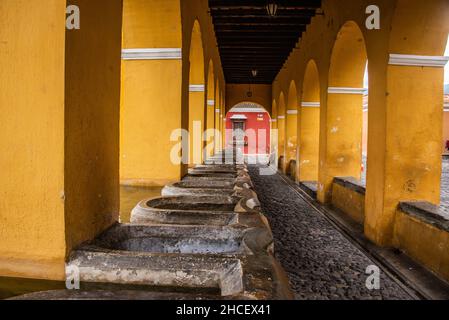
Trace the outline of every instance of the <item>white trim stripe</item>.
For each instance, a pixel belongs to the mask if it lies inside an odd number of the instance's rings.
[[[272,123],[277,122],[277,119],[271,119],[271,121]]]
[[[182,58],[182,48],[134,48],[132,49],[122,49],[122,59],[125,60],[176,60]]]
[[[302,102],[301,106],[303,107],[310,108],[319,108],[320,106],[320,102]]]
[[[287,110],[287,115],[297,115],[298,114],[298,110]]]
[[[237,112],[254,113],[266,113],[267,111],[265,109],[261,108],[246,108],[240,107],[242,108],[233,108],[228,112]]]
[[[328,93],[331,94],[356,94],[354,95],[364,94],[366,93],[368,89],[364,88],[359,88],[341,87],[329,87],[328,89]]]
[[[215,101],[213,100],[208,100],[207,103],[208,106],[210,106],[214,107],[215,105]]]
[[[430,67],[437,67],[444,68],[448,61],[449,61],[449,57],[445,56],[427,56],[417,55],[395,54],[390,54],[389,63],[390,65],[403,66],[407,66]]]
[[[202,84],[198,85],[189,85],[189,92],[205,92],[205,86]]]
[[[285,116],[278,116],[277,119],[280,120],[285,119]]]
[[[220,109],[215,109],[216,114],[217,113],[220,113]]]

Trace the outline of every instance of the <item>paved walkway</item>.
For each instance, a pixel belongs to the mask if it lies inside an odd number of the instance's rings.
[[[276,255],[288,274],[292,286],[298,299],[410,299],[409,295],[395,282],[386,275],[381,273],[380,290],[369,291],[366,287],[366,280],[369,275],[365,274],[367,267],[374,264],[368,257],[341,234],[319,213],[315,211],[303,200],[298,196],[296,192],[277,175],[260,176],[258,167],[252,166],[250,172],[262,205],[262,210],[270,221],[275,239],[275,247]]]

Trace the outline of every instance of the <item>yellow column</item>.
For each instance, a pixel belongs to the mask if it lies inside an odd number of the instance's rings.
[[[120,178],[123,185],[163,185],[180,179],[181,171],[180,165],[172,162],[170,158],[170,152],[179,141],[170,141],[171,133],[182,126],[181,110],[182,56],[181,50],[182,44],[179,1],[169,0],[123,0],[123,44],[121,124]]]
[[[298,178],[300,182],[311,181],[318,181],[319,146],[320,107],[320,102],[312,102],[306,101],[302,103],[300,110],[300,115],[298,121],[300,124],[300,128],[299,135],[300,133],[299,161]]]
[[[204,84],[189,85],[190,94],[189,92],[189,122],[190,144],[190,159],[189,163],[191,166],[201,164],[203,160],[203,149],[204,145],[203,136],[204,131],[205,107],[205,99]]]
[[[439,204],[440,198],[441,156],[441,148],[443,113],[443,67],[446,60],[441,57],[436,57],[412,55],[390,55],[390,64],[387,68],[386,90],[387,94],[385,105],[376,105],[375,113],[369,110],[369,147],[368,179],[366,203],[365,232],[369,239],[380,245],[391,245],[395,212],[400,200],[412,200],[427,201],[434,204]],[[371,137],[375,131],[375,138]]]
[[[282,163],[280,163],[281,168],[280,168],[284,173],[285,171],[285,162],[286,164],[285,155],[285,114],[280,114],[282,115],[278,115],[277,119],[278,137],[278,158],[284,157]]]
[[[286,115],[286,135],[287,139],[285,144],[286,146],[286,162],[285,169],[286,171],[292,160],[296,160],[297,148],[297,123],[298,113],[296,109],[290,109],[292,110],[287,110]]]
[[[0,2],[0,37],[2,41],[0,53],[0,107],[2,116],[0,130],[0,164],[4,169],[0,174],[0,232],[2,240],[0,244],[0,276],[6,276],[63,280],[65,276],[64,266],[68,253],[81,243],[90,240],[118,220],[118,174],[121,26],[121,0],[108,1],[108,11],[104,10],[104,1],[73,0],[69,3],[79,6],[81,14],[81,30],[65,30],[66,2],[49,0],[5,0]]]
[[[328,92],[327,111],[326,124],[326,147],[325,152],[322,156],[323,162],[323,168],[322,173],[319,178],[318,199],[322,202],[329,202],[331,194],[331,188],[334,177],[353,177],[360,180],[361,174],[361,159],[363,112],[362,108],[364,88],[329,87]]]

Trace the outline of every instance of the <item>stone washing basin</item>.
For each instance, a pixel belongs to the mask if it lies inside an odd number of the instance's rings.
[[[131,214],[131,223],[136,224],[158,224],[209,225],[224,226],[236,223],[237,215],[234,211],[237,202],[230,199],[231,198],[215,197],[186,197],[181,196],[179,197],[160,197],[154,198],[140,202],[133,210]]]
[[[197,171],[189,170],[189,173],[186,175],[184,179],[199,178],[209,178],[228,179],[235,179],[237,176],[237,172],[221,172],[201,171]]]
[[[164,254],[195,254],[210,255],[223,254],[234,255],[251,254],[244,242],[244,232],[240,229],[228,227],[206,226],[180,226],[158,225],[151,226],[145,225],[121,224],[117,224],[105,232],[92,243],[93,246],[105,249],[132,252],[140,252]]]
[[[192,168],[187,171],[190,173],[203,173],[207,172],[218,173],[237,173],[237,170],[234,168],[221,167],[213,166],[207,167],[198,167]]]
[[[149,293],[161,299],[173,299],[173,294],[183,299],[191,299],[193,294],[211,299],[218,299],[222,297],[241,300],[254,300],[293,299],[286,274],[271,255],[266,255],[243,257],[226,257],[175,255],[164,255],[148,253],[129,253],[121,251],[108,251],[83,247],[72,252],[69,258],[68,267],[77,267],[83,290],[100,290],[104,292],[134,290]],[[81,292],[78,290],[70,290],[70,296],[75,292]],[[58,295],[49,299],[57,299]],[[134,295],[128,298],[135,299]]]
[[[236,258],[222,258],[207,256],[174,255],[106,250],[99,248],[85,246],[74,251],[70,256],[68,266],[77,268],[83,287],[91,287],[108,290],[111,284],[115,285],[115,290],[119,285],[121,290],[131,290],[137,286],[138,290],[146,289],[155,292],[173,292],[178,293],[213,294],[218,297],[240,295],[245,293],[242,262]]]
[[[174,183],[167,185],[162,189],[161,194],[163,196],[221,196],[219,195],[227,196],[231,196],[234,192],[234,184],[223,181],[199,180],[201,181],[189,180]]]

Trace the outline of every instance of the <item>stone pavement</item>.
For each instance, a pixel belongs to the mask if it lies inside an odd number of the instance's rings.
[[[275,240],[275,248],[276,256],[288,274],[292,287],[296,294],[297,299],[405,299],[411,298],[399,285],[385,274],[381,273],[380,290],[369,291],[366,287],[366,282],[368,275],[365,274],[367,267],[374,264],[369,258],[338,231],[319,213],[315,211],[303,200],[297,194],[279,175],[260,176],[258,167],[252,166],[249,170],[261,203],[263,212],[270,221]]]

